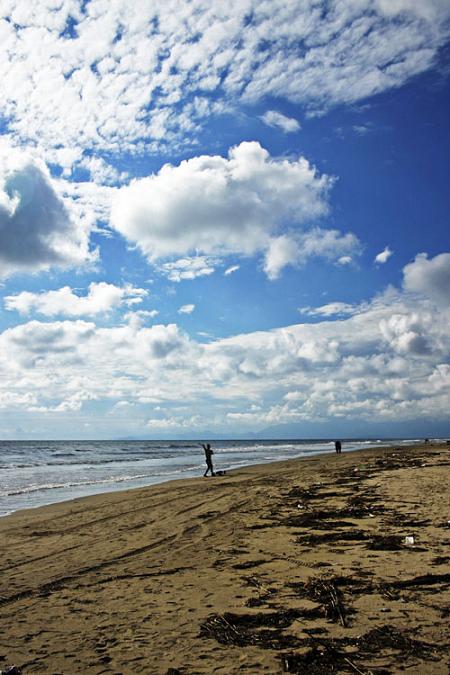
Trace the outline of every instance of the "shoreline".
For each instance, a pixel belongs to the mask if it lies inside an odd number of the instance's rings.
[[[181,473],[176,477],[165,477],[164,475],[149,477],[150,481],[147,485],[135,485],[125,486],[126,479],[120,478],[111,482],[107,489],[101,489],[97,492],[90,492],[86,494],[76,495],[38,504],[34,506],[29,506],[14,508],[6,513],[0,513],[0,520],[15,513],[26,511],[68,502],[78,499],[83,499],[103,494],[109,494],[137,489],[149,488],[169,482],[194,479],[201,476],[204,469],[200,468],[198,474],[186,476]],[[391,447],[398,442],[401,447],[417,445],[420,441],[413,439],[399,439],[395,440],[389,439],[378,439],[373,441],[373,445],[369,445],[372,441],[365,439],[361,439],[361,447],[344,449],[344,453]],[[331,450],[308,451],[295,457],[281,460],[273,459],[265,461],[246,464],[224,469],[228,472],[244,469],[248,466],[255,466],[272,464],[281,461],[301,460],[317,456],[323,456],[335,453]],[[81,483],[72,485],[63,485],[51,487],[34,488],[30,493],[49,492],[54,492],[53,498],[60,494],[58,490],[75,492],[87,484]],[[300,439],[278,439],[276,443],[305,442]],[[311,439],[318,444],[327,440],[328,445],[332,442],[326,439]],[[100,481],[92,484],[99,488],[108,481]],[[342,443],[357,443],[357,440],[344,439]],[[432,442],[437,442],[441,439],[432,439]],[[220,454],[217,454],[218,459],[220,464]],[[130,483],[137,479],[130,478]],[[24,494],[29,494],[26,490]],[[210,441],[214,443],[219,441]]]
[[[116,492],[105,493],[16,512],[0,519],[0,534],[5,544],[1,564],[0,610],[3,634],[0,644],[0,670],[15,662],[26,673],[155,673],[208,674],[305,672],[306,663],[311,672],[401,672],[447,674],[450,597],[449,524],[450,446],[432,443],[425,445],[381,447],[246,466],[214,479],[190,478]]]

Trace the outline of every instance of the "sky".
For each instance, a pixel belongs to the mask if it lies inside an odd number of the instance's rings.
[[[186,438],[268,436],[298,437],[450,435],[450,239],[449,230],[450,86],[450,4],[445,0],[137,0],[1,0],[0,21],[0,439]]]

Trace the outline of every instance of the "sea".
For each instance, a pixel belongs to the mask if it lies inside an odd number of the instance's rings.
[[[0,441],[0,517],[18,511],[96,494],[146,486],[182,478],[201,477],[205,469],[204,453],[200,443],[196,441]],[[328,439],[316,440],[300,440],[230,440],[210,441],[214,451],[214,469],[225,471],[251,465],[322,454],[334,451],[334,441]],[[352,440],[343,440],[343,452],[352,451],[366,447],[408,444],[418,439],[374,439]]]

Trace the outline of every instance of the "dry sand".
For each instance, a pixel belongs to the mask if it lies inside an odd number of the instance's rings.
[[[0,669],[15,663],[25,673],[146,674],[247,673],[374,673],[447,674],[450,648],[449,613],[450,607],[449,522],[450,446],[438,445],[400,449],[380,449],[251,467],[214,478],[178,481],[154,487],[87,498],[18,513],[0,520],[1,554],[0,567]]]

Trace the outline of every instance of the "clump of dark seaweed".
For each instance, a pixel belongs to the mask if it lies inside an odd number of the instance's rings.
[[[317,492],[319,486],[312,486],[308,488],[293,487],[287,494],[286,496],[305,501],[318,498]]]
[[[252,645],[267,649],[276,649],[291,648],[300,644],[299,640],[293,636],[283,634],[283,630],[291,625],[294,620],[303,614],[296,610],[283,610],[275,612],[252,614],[236,614],[227,612],[222,615],[218,614],[211,615],[202,623],[199,637],[213,638],[221,644],[238,646],[242,647]]]
[[[329,619],[335,622],[340,622],[345,628],[348,624],[346,616],[353,611],[345,607],[343,601],[343,595],[339,587],[342,583],[342,577],[329,578],[323,577],[312,577],[308,581],[296,583],[291,585],[296,591],[299,596],[306,598],[320,605],[324,616]]]
[[[318,511],[312,511],[304,513],[291,515],[282,520],[280,524],[291,527],[310,528],[324,530],[333,529],[337,527],[351,527],[352,524],[342,520],[338,520],[338,515],[336,511],[329,511],[322,510]]]
[[[394,651],[404,660],[410,657],[421,658],[425,660],[432,660],[436,658],[439,650],[434,646],[422,641],[410,638],[406,631],[402,631],[392,626],[386,625],[374,629],[357,638],[346,638],[336,639],[321,637],[308,639],[305,643],[311,647],[304,653],[293,653],[283,654],[282,661],[285,672],[313,675],[325,675],[342,672],[348,672],[364,674],[369,672],[373,675],[387,675],[391,671],[383,669],[370,667],[370,671],[360,663],[369,657],[381,654],[387,650]],[[351,656],[343,650],[351,646]]]
[[[406,632],[389,625],[384,626],[373,629],[356,640],[356,645],[360,652],[370,654],[378,653],[387,648],[398,651],[404,656],[413,656],[425,658],[433,657],[436,652],[436,647],[420,640],[410,638]]]
[[[351,662],[343,653],[339,651],[329,644],[324,643],[323,645],[313,647],[303,654],[283,654],[282,661],[284,672],[313,675],[330,675],[349,670]],[[354,670],[352,672],[359,672]]]
[[[401,536],[395,535],[374,535],[368,543],[367,548],[371,550],[400,550],[405,547],[403,547],[403,540]]]
[[[316,534],[314,533],[302,535],[297,538],[297,543],[309,546],[327,543],[343,543],[347,541],[366,541],[369,535],[361,530],[353,530],[351,531],[333,531],[322,534]]]
[[[241,563],[237,563],[233,565],[232,566],[233,569],[241,570],[250,569],[261,565],[267,562],[267,560],[263,559],[259,559],[255,560],[245,561]]]

